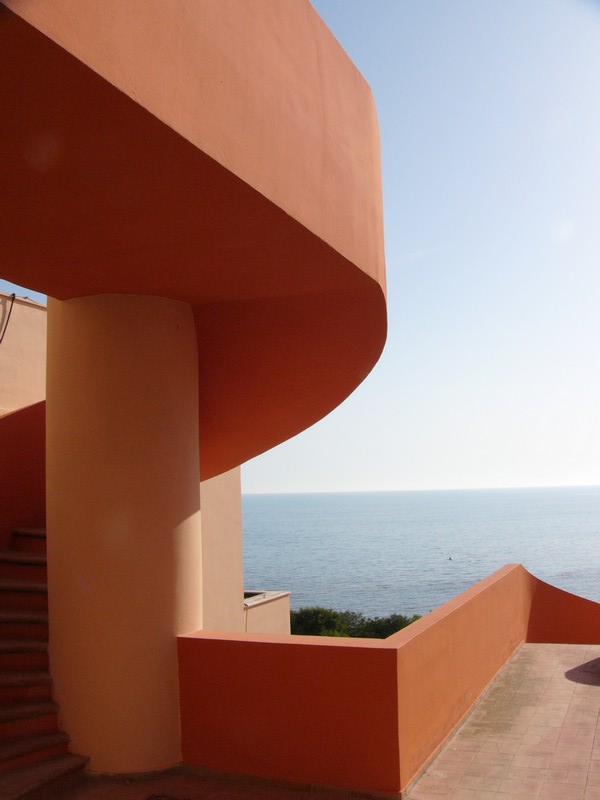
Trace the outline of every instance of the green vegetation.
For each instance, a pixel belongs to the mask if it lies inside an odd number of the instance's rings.
[[[360,613],[351,611],[341,611],[320,607],[307,607],[291,612],[291,634],[371,638],[385,638],[402,629],[419,618],[418,614],[408,617],[396,613],[385,617],[367,617]]]

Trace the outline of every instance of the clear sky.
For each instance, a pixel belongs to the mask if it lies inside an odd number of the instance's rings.
[[[600,13],[600,4],[585,0],[316,0],[314,5],[373,89],[381,127],[388,290],[389,334],[383,357],[362,386],[339,408],[307,432],[243,466],[244,492],[344,491],[600,484]]]
[[[340,407],[314,428],[247,464],[243,471],[243,491],[336,491],[600,484],[600,4],[574,0],[316,0],[313,4],[373,89],[381,127],[388,290],[389,335],[383,357],[362,386]]]

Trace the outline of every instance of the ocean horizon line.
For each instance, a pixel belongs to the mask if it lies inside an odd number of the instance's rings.
[[[324,489],[289,491],[242,491],[242,497],[263,496],[295,496],[369,494],[402,494],[465,492],[485,492],[551,490],[600,489],[600,484],[556,484],[517,486],[452,487],[436,488],[392,489]]]

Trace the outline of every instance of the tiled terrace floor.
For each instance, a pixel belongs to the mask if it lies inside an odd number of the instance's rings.
[[[600,800],[600,646],[524,644],[503,670],[462,726],[415,785],[409,795],[410,800],[491,800],[523,798],[538,798],[542,800]]]
[[[600,646],[526,644],[507,665],[465,722],[409,793],[409,800],[512,800],[531,798],[542,800],[600,800]],[[141,781],[88,781],[60,794],[61,800],[235,800],[302,800],[311,795],[317,800],[340,800],[353,796],[348,793],[331,791],[316,792],[255,782],[178,774],[172,774]]]

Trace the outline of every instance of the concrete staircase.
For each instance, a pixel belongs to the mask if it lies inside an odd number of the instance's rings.
[[[58,729],[58,707],[52,700],[52,683],[48,668],[48,602],[46,576],[46,539],[44,530],[24,529],[13,531],[10,550],[0,551],[0,799],[5,800],[39,800],[53,796],[55,791],[84,769],[87,758],[70,754],[68,750],[69,737]]]

